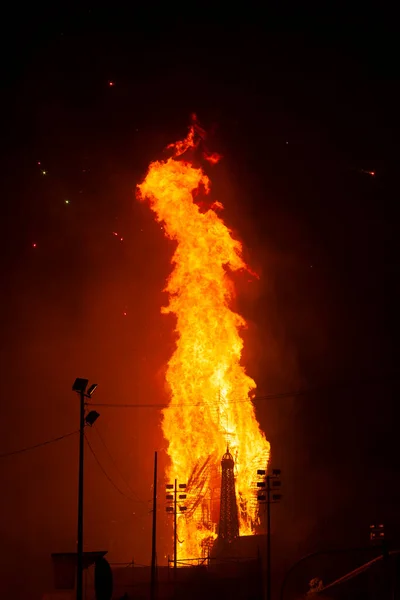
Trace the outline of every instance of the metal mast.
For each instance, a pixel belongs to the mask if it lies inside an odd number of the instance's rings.
[[[221,462],[222,471],[221,486],[220,512],[219,531],[219,537],[220,541],[230,543],[239,536],[239,523],[235,489],[234,466],[234,460],[227,447],[227,452],[223,455]]]

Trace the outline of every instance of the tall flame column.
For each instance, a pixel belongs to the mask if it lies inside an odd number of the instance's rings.
[[[163,160],[152,162],[143,181],[138,187],[138,198],[149,203],[166,237],[176,243],[171,261],[173,268],[165,288],[169,301],[161,312],[175,315],[175,348],[165,372],[171,402],[163,412],[162,430],[167,441],[167,451],[170,461],[166,474],[167,480],[188,481],[187,514],[178,521],[181,557],[194,558],[202,555],[204,542],[216,537],[216,524],[204,523],[202,494],[212,487],[210,476],[226,449],[228,438],[230,450],[235,455],[235,484],[240,502],[238,520],[240,535],[252,535],[258,520],[258,508],[254,492],[254,471],[267,467],[270,447],[257,421],[251,397],[256,385],[241,363],[243,344],[240,332],[246,325],[245,320],[233,310],[232,303],[235,293],[232,274],[248,269],[243,259],[241,243],[235,239],[219,213],[223,207],[220,202],[208,202],[209,208],[205,211],[203,199],[210,191],[211,181],[192,154],[196,148],[195,129],[191,126],[187,138],[169,146],[172,156]],[[190,487],[201,465],[207,464],[202,487]]]

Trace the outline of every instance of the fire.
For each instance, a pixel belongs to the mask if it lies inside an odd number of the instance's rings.
[[[177,244],[172,260],[173,269],[166,287],[170,304],[162,309],[162,313],[172,313],[176,319],[176,348],[168,364],[166,378],[170,393],[170,403],[163,413],[163,432],[168,444],[169,467],[166,474],[168,482],[187,483],[187,499],[182,501],[188,509],[178,517],[178,559],[205,556],[217,534],[220,461],[228,446],[235,460],[237,498],[239,511],[240,535],[252,535],[258,522],[255,480],[258,468],[267,468],[270,446],[260,429],[250,397],[257,386],[240,363],[243,346],[240,331],[246,324],[243,318],[232,310],[231,305],[235,292],[230,273],[248,269],[243,259],[241,243],[233,238],[231,232],[217,212],[223,207],[220,202],[212,203],[205,212],[200,209],[198,195],[210,192],[210,179],[189,157],[197,146],[202,136],[195,121],[185,139],[169,146],[174,155],[167,159],[151,163],[145,179],[138,187],[138,198],[149,202],[158,222],[163,224],[165,235]]]

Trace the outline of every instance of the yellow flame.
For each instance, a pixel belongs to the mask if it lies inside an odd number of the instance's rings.
[[[178,517],[179,559],[204,556],[217,533],[218,512],[212,509],[218,494],[220,460],[228,445],[235,460],[236,484],[241,535],[253,534],[258,519],[255,482],[258,468],[267,468],[270,447],[259,427],[250,396],[256,385],[240,363],[243,346],[240,331],[247,323],[230,308],[235,291],[229,273],[247,268],[242,257],[242,244],[233,238],[230,230],[212,208],[221,209],[221,203],[216,203],[202,213],[193,196],[200,191],[208,193],[211,181],[203,171],[180,156],[195,145],[195,131],[192,126],[186,139],[171,145],[175,155],[165,160],[151,163],[143,183],[138,186],[138,198],[148,201],[158,221],[163,223],[166,236],[177,243],[172,260],[173,269],[166,287],[170,304],[161,312],[174,314],[176,318],[176,348],[168,364],[166,377],[170,390],[170,404],[163,412],[163,432],[168,444],[170,463],[166,475],[169,482],[177,478],[179,483],[187,483],[186,513]]]

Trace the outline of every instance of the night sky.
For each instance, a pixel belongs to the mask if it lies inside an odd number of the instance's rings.
[[[385,523],[394,540],[400,527],[398,479],[399,461],[395,407],[398,368],[394,361],[394,324],[397,269],[395,208],[398,202],[399,76],[395,38],[389,27],[373,17],[338,26],[338,20],[315,22],[303,17],[295,27],[272,17],[262,26],[260,18],[207,19],[205,6],[197,20],[182,15],[174,20],[93,8],[30,12],[22,22],[15,14],[3,38],[1,90],[2,102],[1,334],[0,455],[76,431],[78,424],[78,401],[70,389],[76,376],[99,383],[93,402],[153,404],[167,401],[164,383],[165,365],[174,347],[173,318],[160,315],[173,247],[164,237],[148,206],[135,200],[135,189],[151,161],[163,157],[163,147],[185,135],[193,111],[209,134],[207,145],[225,158],[211,172],[212,196],[225,204],[225,220],[245,245],[245,258],[260,275],[259,282],[237,276],[237,307],[249,322],[244,359],[249,374],[257,380],[259,396],[303,389],[315,390],[303,395],[256,401],[258,419],[272,445],[272,465],[282,468],[284,501],[274,509],[273,529],[284,565],[315,548],[368,543],[368,527],[376,518]],[[159,411],[151,408],[98,408],[101,418],[87,435],[96,458],[86,449],[85,549],[108,549],[110,562],[150,562],[152,460],[156,449],[165,465]],[[1,495],[1,583],[19,599],[26,589],[43,592],[48,586],[50,552],[75,550],[77,495],[78,437],[74,435],[50,445],[0,459]],[[163,509],[160,505],[159,563],[172,549]]]

